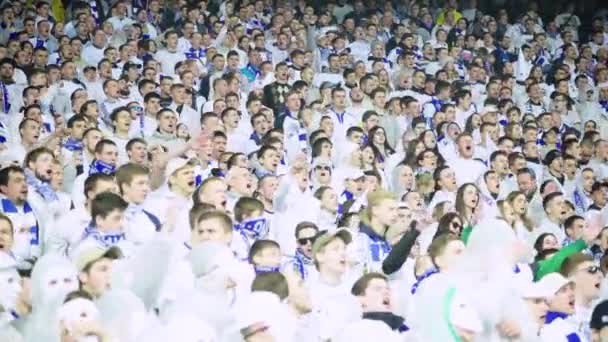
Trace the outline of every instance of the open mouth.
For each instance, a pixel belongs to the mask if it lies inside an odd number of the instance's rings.
[[[600,289],[601,283],[602,282],[597,282],[594,284],[595,288]]]
[[[47,169],[44,173],[49,176],[53,175],[52,174],[52,169]]]
[[[195,185],[195,181],[193,180],[189,181],[187,182],[189,183],[187,183],[189,187],[191,187]]]
[[[6,245],[5,242],[0,242],[0,250],[4,250]]]
[[[382,300],[382,304],[385,308],[390,309],[391,303],[390,298],[385,298]]]
[[[39,139],[39,135],[37,134],[33,136],[34,140],[38,140]]]
[[[221,202],[222,207],[224,207],[225,208],[227,204],[227,201],[225,200]]]
[[[573,310],[575,307],[575,299],[573,299],[568,302],[569,308],[570,306]]]

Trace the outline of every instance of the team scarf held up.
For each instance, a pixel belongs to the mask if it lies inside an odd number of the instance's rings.
[[[99,231],[91,224],[85,228],[81,241],[87,238],[92,238],[101,244],[105,247],[111,247],[123,240],[125,240],[125,234],[122,232],[103,233]]]
[[[49,182],[41,180],[29,169],[25,169],[25,173],[26,179],[27,184],[35,189],[35,191],[41,195],[45,201],[50,202],[58,201],[58,197],[55,191],[51,186]]]
[[[104,174],[109,175],[114,173],[116,168],[115,165],[112,165],[96,159],[91,165],[89,171],[89,175],[100,173]]]
[[[268,233],[269,229],[266,217],[260,217],[249,219],[235,225],[234,228],[243,238],[246,242],[248,247],[250,247],[251,243],[258,239],[264,238]]]

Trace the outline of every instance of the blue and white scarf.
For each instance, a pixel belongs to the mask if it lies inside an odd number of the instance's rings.
[[[26,179],[27,184],[35,189],[35,191],[41,195],[45,201],[50,202],[58,201],[58,197],[55,191],[51,186],[49,182],[43,181],[37,178],[35,174],[29,169],[25,169],[25,173]]]
[[[0,82],[0,89],[2,92],[3,106],[2,111],[3,109],[3,113],[8,114],[10,107],[8,92],[5,82],[1,81]]]
[[[109,175],[115,172],[115,166],[96,159],[90,166],[89,172],[89,176],[90,175],[98,173],[102,173],[108,175]]]
[[[278,272],[280,271],[280,267],[278,266],[269,266],[253,265],[254,270],[256,274],[257,275],[267,273]]]
[[[33,211],[31,207],[28,202],[24,202],[23,207],[23,215],[34,217],[32,221],[36,223],[29,227],[29,232],[31,236],[30,245],[34,246],[38,246],[40,242],[39,229],[38,224]],[[9,198],[4,198],[0,200],[2,207],[2,212],[6,214],[10,217],[12,215],[19,215],[20,213],[17,207]]]
[[[262,216],[257,218],[249,219],[235,225],[234,230],[238,232],[246,241],[248,246],[251,246],[250,241],[254,241],[258,239],[264,238],[268,233],[269,229],[266,218]]]
[[[376,233],[368,226],[362,223],[361,224],[361,233],[367,236],[369,250],[370,256],[370,261],[374,263],[382,262],[391,251],[391,246],[388,241],[387,241]]]
[[[123,232],[103,233],[101,232],[91,225],[90,225],[85,228],[81,241],[87,238],[91,238],[103,245],[105,247],[111,247],[115,245],[119,242],[125,239],[125,235]]]
[[[64,143],[63,147],[72,152],[81,152],[83,149],[83,142],[72,138],[73,137],[68,137]]]
[[[432,268],[421,275],[422,276],[417,277],[417,281],[414,284],[411,289],[411,294],[414,295],[417,291],[417,290],[424,280],[428,279],[430,277],[435,274],[439,273],[439,272],[436,268]]]
[[[293,264],[296,270],[301,276],[304,281],[309,277],[308,267],[312,267],[314,264],[312,259],[304,254],[300,248],[297,248],[293,260]]]

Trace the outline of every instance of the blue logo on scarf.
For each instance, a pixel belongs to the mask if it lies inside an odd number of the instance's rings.
[[[100,160],[95,160],[91,165],[90,169],[89,174],[90,175],[98,173],[102,173],[108,175],[109,175],[115,172],[115,166],[104,162]]]
[[[234,226],[234,228],[242,234],[246,235],[248,237],[256,239],[266,236],[269,230],[266,217],[257,217],[259,218],[250,219]]]

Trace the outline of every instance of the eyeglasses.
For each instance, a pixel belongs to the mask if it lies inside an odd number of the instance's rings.
[[[297,240],[298,244],[303,245],[307,245],[309,242],[311,245],[315,243],[316,237],[309,237],[307,238],[298,238]]]

